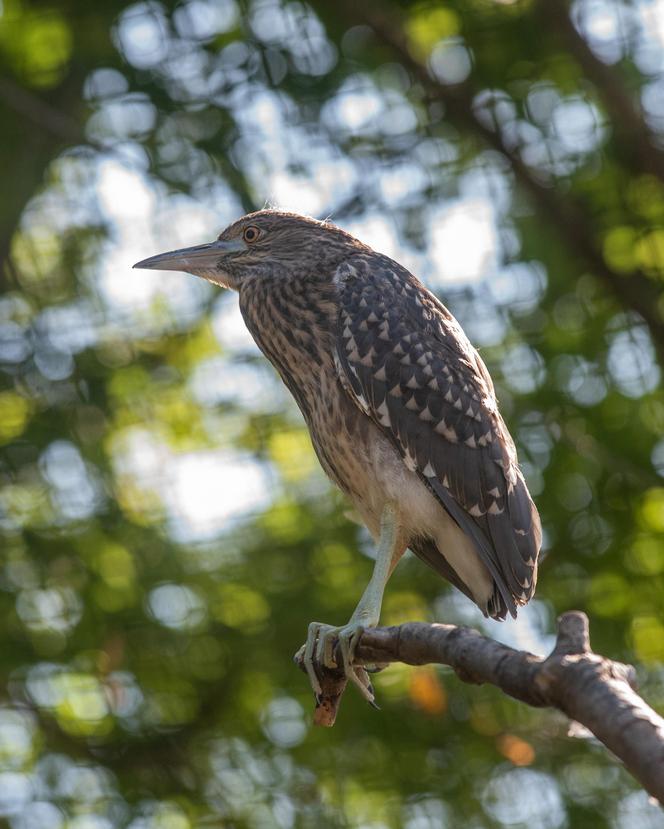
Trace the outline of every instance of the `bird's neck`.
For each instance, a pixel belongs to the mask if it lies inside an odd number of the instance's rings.
[[[281,275],[277,278],[247,279],[240,288],[240,308],[247,327],[261,350],[275,367],[304,412],[302,396],[318,394],[320,372],[335,372],[333,359],[338,306],[335,300],[335,289],[331,281],[316,277],[304,278]]]

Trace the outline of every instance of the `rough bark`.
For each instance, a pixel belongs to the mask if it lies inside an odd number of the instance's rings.
[[[356,662],[360,664],[385,664],[398,661],[411,665],[435,663],[452,667],[462,681],[473,684],[491,683],[508,695],[531,706],[555,708],[585,727],[617,757],[652,796],[664,804],[664,720],[635,692],[635,668],[593,653],[590,647],[587,616],[574,610],[559,617],[556,647],[548,657],[540,657],[524,651],[518,651],[484,636],[470,628],[441,624],[408,623],[397,627],[367,629],[362,634],[356,650]],[[314,723],[326,726],[332,726],[347,682],[338,671],[321,668],[319,672],[323,693],[316,706]]]

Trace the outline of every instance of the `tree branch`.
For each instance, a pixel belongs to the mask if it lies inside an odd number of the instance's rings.
[[[34,127],[47,131],[57,138],[70,143],[76,143],[84,141],[84,132],[78,121],[67,113],[63,113],[50,103],[8,78],[0,78],[0,99],[24,118],[32,122]]]
[[[511,648],[482,635],[473,629],[442,624],[409,623],[396,627],[368,629],[362,633],[355,654],[356,663],[368,665],[401,662],[411,665],[435,663],[451,666],[463,682],[474,684],[492,684],[513,698],[535,707],[553,707],[584,726],[624,763],[626,767],[651,795],[664,804],[664,720],[635,691],[635,668],[593,653],[590,647],[587,616],[576,610],[559,617],[557,643],[551,654],[545,658]],[[318,671],[323,693],[317,704],[314,720],[319,725],[333,726],[346,681],[339,671],[320,667]]]
[[[597,231],[593,228],[585,205],[567,192],[563,195],[542,181],[538,172],[523,161],[518,149],[508,144],[498,125],[491,127],[479,116],[476,105],[476,97],[482,90],[470,80],[456,85],[444,85],[433,77],[425,64],[412,53],[407,38],[395,12],[378,5],[354,3],[350,0],[343,0],[342,6],[349,21],[367,24],[384,46],[391,50],[395,57],[419,82],[430,97],[441,102],[450,121],[478,136],[485,144],[498,152],[508,160],[517,181],[528,195],[542,218],[555,229],[568,247],[613,294],[623,306],[637,311],[648,325],[660,361],[664,364],[664,328],[659,310],[661,295],[659,286],[638,269],[626,274],[617,273],[607,264],[596,241]]]
[[[638,95],[628,90],[624,85],[622,75],[611,66],[598,59],[572,22],[568,4],[563,0],[538,0],[537,9],[545,26],[558,32],[565,47],[578,62],[587,78],[592,82],[611,117],[611,128],[618,135],[624,155],[633,171],[653,174],[664,181],[664,153],[653,143],[651,131],[638,105]]]

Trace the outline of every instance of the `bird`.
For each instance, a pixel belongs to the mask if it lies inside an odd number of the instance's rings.
[[[407,549],[475,603],[485,616],[503,620],[531,599],[535,591],[542,534],[539,515],[519,466],[515,444],[500,413],[490,372],[451,312],[407,269],[332,223],[272,208],[249,213],[226,227],[214,242],[158,254],[134,264],[134,268],[184,271],[239,293],[239,311],[259,348],[276,369],[301,410],[322,468],[347,497],[377,544],[372,576],[347,625],[310,622],[300,654],[317,699],[322,692],[317,666],[341,669],[369,702],[374,703],[374,691],[364,667],[354,664],[355,649],[364,628],[378,626],[384,591],[392,571]]]

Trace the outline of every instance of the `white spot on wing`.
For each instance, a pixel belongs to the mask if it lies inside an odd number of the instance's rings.
[[[406,408],[413,411],[418,411],[418,406],[415,400],[415,399],[414,395],[407,401],[406,406]]]
[[[449,442],[453,443],[457,443],[458,439],[457,435],[455,431],[452,427],[448,426],[445,420],[441,420],[435,427],[435,431],[445,437]]]
[[[387,406],[384,401],[377,409],[376,411],[380,422],[382,426],[390,427],[391,423]]]
[[[369,413],[369,407],[367,402],[364,396],[360,393],[355,393],[356,398],[364,412],[367,414]]]
[[[368,367],[372,367],[374,363],[374,360],[376,356],[376,352],[373,346],[371,347],[365,356],[361,358],[359,362],[363,365]]]
[[[404,453],[404,461],[408,469],[412,471],[416,471],[417,467],[416,461],[410,453],[407,448]]]

